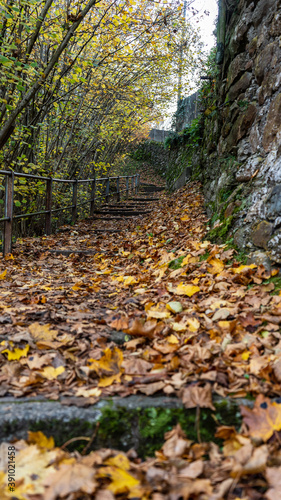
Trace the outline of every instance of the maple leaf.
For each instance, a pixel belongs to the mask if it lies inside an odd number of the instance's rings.
[[[242,265],[236,268],[231,268],[231,271],[236,274],[246,273],[253,269],[257,268],[258,267],[254,264],[249,264],[251,265]]]
[[[245,406],[241,406],[241,414],[243,417],[243,422],[247,425],[249,434],[253,438],[263,440],[265,443],[273,435],[275,431],[281,431],[281,404],[277,402],[272,402],[267,398],[260,394],[257,398],[253,410]]]
[[[116,347],[112,350],[108,348],[105,349],[104,354],[99,360],[95,360],[91,358],[88,361],[88,366],[90,370],[94,370],[100,378],[99,383],[99,387],[106,387],[110,385],[115,381],[120,381],[121,370],[121,366],[123,361],[123,354],[121,350]]]
[[[182,399],[183,403],[186,408],[195,408],[193,407],[209,408],[215,411],[215,408],[212,402],[212,390],[210,384],[206,384],[204,387],[194,386],[190,386],[183,389],[182,394]]]
[[[48,366],[41,370],[40,373],[41,375],[49,380],[51,380],[55,379],[66,370],[65,369],[62,365],[56,368],[55,368],[52,366]]]
[[[53,437],[48,437],[44,435],[41,431],[34,432],[28,431],[28,438],[27,442],[31,444],[37,444],[39,447],[47,449],[53,449],[55,445],[55,443]]]
[[[58,331],[50,329],[50,325],[48,324],[41,325],[40,323],[36,322],[32,324],[28,328],[34,340],[39,341],[46,341],[44,340],[50,341],[56,338],[58,334]]]
[[[128,460],[124,455],[119,454],[107,460],[105,463],[106,466],[101,467],[100,471],[98,472],[97,477],[104,478],[102,477],[110,478],[111,482],[108,486],[108,489],[114,494],[130,493],[131,498],[140,496],[140,481],[130,474],[128,471],[130,468],[130,464]]]
[[[93,468],[83,464],[77,463],[73,463],[69,464],[61,464],[58,470],[50,474],[44,479],[43,484],[47,487],[44,496],[44,500],[55,500],[59,497],[65,497],[70,494],[78,492],[89,494],[92,494],[96,490],[97,484],[95,480],[95,471]]]
[[[209,266],[208,267],[208,272],[212,274],[219,274],[223,271],[224,267],[224,265],[222,261],[217,258],[211,258],[208,262]]]
[[[134,319],[130,327],[124,330],[125,333],[127,333],[132,336],[142,336],[150,338],[153,338],[153,334],[155,330],[157,325],[157,321],[153,320],[150,320],[146,322],[141,321],[141,320],[137,318],[135,319]]]
[[[7,270],[6,270],[0,274],[0,280],[1,280],[5,279],[7,272]]]
[[[18,360],[23,357],[26,357],[29,351],[29,345],[26,345],[25,348],[22,349],[18,348],[14,348],[12,351],[8,349],[3,350],[2,353],[7,353],[8,357],[8,361],[14,360]]]

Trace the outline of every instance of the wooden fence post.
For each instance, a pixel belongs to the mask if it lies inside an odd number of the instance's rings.
[[[90,210],[90,216],[92,216],[94,215],[95,207],[95,195],[96,185],[96,181],[95,177],[92,181],[91,186],[91,193]]]
[[[131,189],[133,195],[134,192],[134,176],[132,176],[131,181]]]
[[[117,180],[117,202],[120,202],[120,180],[118,175]]]
[[[14,186],[14,172],[11,170],[11,174],[6,176],[5,197],[5,217],[9,218],[4,223],[4,231],[3,252],[3,256],[7,255],[7,254],[12,252],[12,235],[13,213],[13,208]]]
[[[71,224],[75,224],[77,219],[77,197],[78,185],[78,181],[77,178],[73,184],[73,188],[72,203],[72,211]]]
[[[47,212],[45,216],[45,231],[46,235],[50,235],[51,234],[51,230],[52,212],[51,213],[52,205],[52,177],[50,177],[46,182],[46,210]]]
[[[129,176],[126,176],[126,200],[128,200],[129,194]]]
[[[106,203],[110,202],[109,201],[109,193],[110,183],[110,179],[108,176],[106,183],[106,197],[105,195]]]

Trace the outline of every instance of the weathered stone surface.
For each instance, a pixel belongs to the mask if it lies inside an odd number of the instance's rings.
[[[240,93],[245,91],[249,86],[252,79],[252,74],[248,72],[247,72],[242,75],[242,76],[230,89],[228,95],[229,101],[234,101]]]
[[[269,220],[273,220],[276,218],[281,216],[281,184],[274,186],[268,196],[265,202],[265,209],[266,215]]]
[[[254,228],[251,234],[251,239],[255,246],[260,247],[266,249],[267,247],[267,243],[269,240],[272,234],[273,229],[273,225],[270,222],[266,221],[260,221]]]
[[[271,103],[267,117],[266,125],[265,125],[262,144],[265,150],[268,151],[272,148],[272,144],[276,139],[280,139],[281,135],[281,93],[279,93]]]
[[[238,248],[243,249],[246,247],[247,241],[247,228],[243,227],[241,227],[235,232],[234,237],[234,243]]]
[[[270,35],[273,36],[279,36],[281,32],[281,16],[280,9],[274,16],[274,18],[273,18],[270,30]]]
[[[227,89],[231,88],[230,87],[237,78],[238,77],[245,71],[245,67],[247,59],[248,56],[246,52],[245,52],[236,56],[233,60],[229,66],[228,72],[227,75]]]
[[[252,157],[246,164],[244,163],[239,169],[236,174],[236,180],[239,182],[247,182],[251,180],[256,171],[260,169],[263,158],[259,157]]]
[[[269,240],[268,245],[269,255],[271,259],[275,262],[279,264],[281,264],[281,231],[278,231],[277,233],[273,235],[273,237]]]
[[[93,448],[109,447],[124,450],[132,448],[141,453],[146,453],[147,449],[146,445],[148,440],[146,434],[142,431],[151,424],[150,412],[152,408],[157,408],[157,413],[162,415],[166,412],[173,414],[178,418],[179,412],[185,420],[185,431],[195,419],[190,417],[195,414],[196,409],[185,410],[181,399],[163,396],[154,397],[140,396],[131,396],[127,398],[113,398],[106,400],[102,400],[95,404],[89,403],[88,407],[78,407],[73,403],[67,406],[57,401],[49,401],[38,397],[36,401],[29,398],[16,399],[12,398],[2,398],[0,404],[0,442],[7,442],[16,439],[27,439],[28,430],[41,430],[48,436],[54,436],[56,445],[60,446],[70,438],[83,435],[91,437],[95,431],[96,436],[93,444]],[[247,399],[238,399],[224,398],[214,395],[213,401],[217,411],[232,425],[240,425],[240,418],[237,419],[237,413],[241,404],[252,407],[254,402]],[[205,414],[204,422],[208,419],[207,425],[213,421],[210,410],[202,410]],[[163,441],[164,433],[171,428],[164,423],[160,442],[156,449],[159,449]],[[151,443],[156,435],[150,437]],[[128,421],[133,423],[128,427]],[[72,403],[65,398],[67,403]]]
[[[267,271],[270,271],[271,269],[271,263],[270,259],[266,253],[259,250],[258,251],[252,252],[249,255],[247,260],[247,264],[255,264],[258,266],[263,265]]]
[[[250,56],[252,57],[255,53],[257,49],[257,43],[258,39],[257,36],[253,38],[252,39],[248,45],[247,48]]]
[[[261,135],[259,129],[259,125],[257,122],[251,129],[249,138],[250,146],[251,144],[252,153],[256,153],[260,151],[261,143]]]
[[[269,44],[260,52],[255,61],[255,76],[258,83],[261,84],[264,78],[266,73],[271,69],[275,67],[280,58],[280,52],[279,43],[280,42],[276,41]]]
[[[275,4],[275,0],[260,0],[257,5],[254,11],[252,16],[252,20],[253,24],[257,27],[260,23],[262,19],[269,15],[273,16],[272,15],[271,7]]]
[[[229,152],[237,143],[247,132],[253,123],[255,119],[256,115],[256,105],[251,103],[245,112],[239,116],[233,126],[231,132],[227,139],[227,143]]]

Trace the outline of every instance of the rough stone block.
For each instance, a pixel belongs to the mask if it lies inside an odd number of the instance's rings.
[[[280,58],[280,54],[279,41],[276,40],[268,45],[260,52],[255,61],[255,76],[258,83],[261,84],[264,78],[266,73],[276,65]]]
[[[228,95],[229,101],[234,101],[237,97],[240,94],[246,90],[249,86],[252,79],[252,74],[248,72],[247,72],[243,74],[243,75],[230,89]]]
[[[247,264],[255,264],[258,266],[259,266],[263,265],[266,270],[270,272],[271,270],[271,262],[267,254],[266,253],[259,250],[249,254],[249,256],[247,260]]]
[[[254,122],[256,115],[256,108],[255,104],[250,104],[245,112],[238,117],[234,124],[230,134],[227,139],[227,147],[229,151],[236,145],[241,138],[245,136],[248,130]]]
[[[227,75],[227,89],[231,88],[230,87],[237,78],[245,71],[245,67],[247,60],[248,56],[246,52],[245,52],[236,56],[230,64],[229,67]]]
[[[265,202],[265,209],[266,215],[269,220],[275,220],[276,218],[281,216],[281,184],[274,186],[268,196]]]
[[[281,135],[281,93],[279,93],[271,103],[267,117],[266,125],[265,125],[262,144],[266,151],[270,151],[272,148],[272,144],[275,140],[279,133]]]
[[[255,246],[260,247],[265,249],[267,248],[267,244],[272,234],[273,229],[273,225],[270,222],[266,221],[260,221],[253,230],[251,234],[251,239]]]
[[[269,15],[273,15],[272,8],[274,6],[275,0],[260,0],[257,5],[253,13],[252,19],[253,25],[258,26],[263,18]]]

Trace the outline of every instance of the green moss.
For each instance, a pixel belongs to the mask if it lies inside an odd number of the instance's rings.
[[[223,220],[223,222],[218,226],[212,229],[207,233],[206,238],[207,239],[208,239],[212,242],[224,242],[231,226],[234,217],[233,215]]]
[[[178,269],[182,267],[181,265],[183,260],[184,260],[185,256],[181,256],[176,259],[172,260],[169,264],[169,268],[173,269],[174,270]]]
[[[101,419],[96,441],[95,442],[95,447],[102,446],[109,446],[116,449],[127,450],[131,448],[136,449],[140,457],[151,456],[162,447],[165,433],[171,430],[179,423],[189,439],[196,441],[198,440],[198,429],[200,429],[200,436],[203,441],[213,441],[216,428],[219,425],[235,425],[239,427],[241,423],[241,418],[236,406],[229,404],[226,401],[216,405],[216,412],[206,409],[201,409],[198,414],[195,408],[191,410],[170,408],[138,408],[130,410],[122,408],[105,410]]]
[[[201,255],[199,260],[201,261],[199,262],[206,260],[207,260],[210,255],[210,254],[211,253],[207,252],[205,253],[202,255]]]
[[[263,285],[270,284],[268,283],[273,283],[275,287],[273,291],[272,290],[271,295],[279,295],[279,293],[281,290],[281,277],[279,276],[274,276],[263,282]]]

